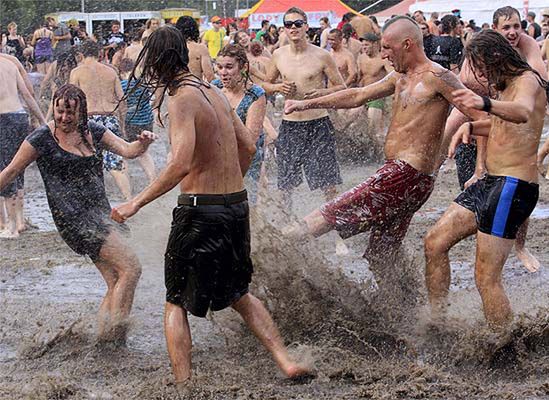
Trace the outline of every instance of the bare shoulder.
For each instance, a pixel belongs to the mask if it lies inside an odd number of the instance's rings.
[[[289,50],[289,46],[282,46],[275,50],[272,55],[272,60],[276,61],[275,62],[281,57],[283,57],[288,54]]]
[[[535,39],[523,32],[520,36],[517,46],[521,54],[528,59],[528,55],[534,54],[540,54],[541,52],[540,48],[538,44]]]
[[[200,54],[201,55],[205,55],[209,57],[209,51],[206,45],[202,43],[195,43],[195,45],[198,50]]]

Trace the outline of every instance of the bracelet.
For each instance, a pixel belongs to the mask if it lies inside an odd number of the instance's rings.
[[[491,109],[492,105],[491,99],[487,96],[482,96],[483,104],[484,102],[482,110],[489,113]]]

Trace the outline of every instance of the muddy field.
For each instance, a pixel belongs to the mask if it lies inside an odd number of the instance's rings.
[[[459,191],[455,171],[449,163],[440,174],[432,197],[415,217],[407,236],[405,256],[386,265],[411,280],[405,286],[417,296],[416,304],[407,304],[382,297],[362,255],[368,238],[365,234],[347,241],[351,254],[335,256],[335,234],[330,234],[313,243],[297,244],[281,240],[277,230],[288,217],[280,211],[272,177],[262,206],[254,216],[253,235],[256,268],[254,292],[266,301],[294,355],[314,365],[315,377],[299,382],[284,380],[263,348],[243,327],[234,311],[227,310],[210,315],[208,319],[190,318],[193,341],[194,384],[190,399],[549,399],[549,253],[546,248],[549,223],[549,182],[542,181],[540,201],[530,224],[528,246],[542,263],[541,271],[528,274],[512,254],[505,267],[504,280],[516,317],[511,335],[496,338],[485,328],[473,277],[474,239],[465,240],[451,252],[452,272],[450,319],[445,326],[428,325],[424,309],[422,238]],[[0,240],[0,399],[177,399],[170,372],[162,326],[164,292],[163,277],[163,255],[176,193],[172,193],[145,209],[130,223],[132,233],[129,240],[143,264],[143,274],[136,293],[128,348],[104,348],[94,342],[94,316],[106,287],[90,260],[76,255],[61,241],[52,224],[38,170],[33,166],[27,172],[27,214],[38,227],[22,235],[21,240]],[[376,165],[343,165],[342,191],[366,179],[375,169]],[[322,196],[303,187],[295,195],[297,215],[302,216],[323,203]],[[166,146],[164,138],[151,148],[159,165],[165,161]],[[138,189],[143,188],[144,176],[137,163],[131,163],[132,178]],[[108,176],[109,195],[114,205],[121,199]]]

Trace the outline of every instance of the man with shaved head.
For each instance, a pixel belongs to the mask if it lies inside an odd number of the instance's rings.
[[[425,202],[433,190],[445,123],[452,97],[452,92],[463,87],[455,75],[427,58],[424,52],[421,32],[415,21],[408,17],[398,16],[386,23],[382,32],[381,55],[391,63],[394,70],[381,80],[364,87],[347,89],[330,95],[303,101],[287,100],[285,108],[285,113],[316,108],[354,108],[394,94],[392,118],[386,138],[385,149],[386,162],[372,177],[305,217],[303,222],[286,230],[287,234],[293,236],[313,235],[317,237],[335,228],[343,238],[370,231],[369,246],[364,256],[368,258],[374,274],[378,275],[376,264],[382,267],[387,264],[387,257],[399,249],[413,215]],[[399,279],[387,279],[387,270],[382,270],[378,284],[399,285]]]

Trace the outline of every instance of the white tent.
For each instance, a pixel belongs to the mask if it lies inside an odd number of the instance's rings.
[[[418,1],[410,6],[410,13],[419,10],[425,12],[427,19],[432,12],[439,12],[440,16],[451,13],[452,9],[457,9],[461,10],[461,16],[464,21],[474,19],[478,27],[484,22],[491,23],[492,21],[493,12],[500,7],[509,6],[515,7],[522,14],[524,13],[525,5],[529,3],[528,10],[535,12],[537,21],[541,21],[541,10],[545,8],[549,8],[549,0],[462,0],[458,1],[438,0],[427,0],[425,1]],[[523,19],[526,16],[522,15]]]

